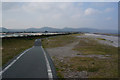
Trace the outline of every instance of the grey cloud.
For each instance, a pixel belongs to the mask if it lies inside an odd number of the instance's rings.
[[[83,5],[87,3],[55,3],[56,2],[50,3],[45,3],[41,2],[39,3],[35,3],[33,2],[29,3],[25,2],[27,3],[5,3],[3,4],[3,8],[4,16],[3,25],[8,27],[9,28],[19,28],[17,27],[23,28],[34,27],[38,27],[49,26],[58,28],[62,27],[61,28],[68,26],[66,27],[96,27],[97,29],[97,24],[101,25],[102,27],[105,24],[105,27],[106,26],[110,26],[110,24],[107,24],[103,23],[107,21],[111,21],[109,20],[107,20],[106,21],[104,13],[106,8],[105,6],[103,10],[99,10],[99,9],[87,6]],[[101,21],[103,20],[101,19],[105,19],[104,22]],[[89,14],[89,16],[84,15],[86,14]],[[92,4],[91,2],[91,5],[94,5],[94,3]],[[99,13],[103,12],[102,13],[102,14]],[[107,13],[105,14],[110,14],[108,13]],[[87,8],[82,8],[85,7]]]

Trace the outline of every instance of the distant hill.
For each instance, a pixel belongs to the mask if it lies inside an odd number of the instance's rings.
[[[44,32],[45,31],[60,31],[60,29],[47,27],[44,27],[40,28],[29,28],[25,30],[27,31],[31,31],[35,32],[35,31],[39,32],[38,31]]]
[[[1,27],[0,30],[2,30],[4,32],[25,32],[23,31],[28,32],[42,32],[46,31],[51,32],[85,32],[98,33],[118,33],[118,31],[116,30],[103,30],[99,29],[85,28],[66,28],[60,29],[48,27],[36,28],[20,29],[9,29]]]
[[[26,31],[26,29],[9,29],[9,32],[22,32]]]
[[[9,30],[7,28],[1,27],[0,28],[0,32],[8,32]]]

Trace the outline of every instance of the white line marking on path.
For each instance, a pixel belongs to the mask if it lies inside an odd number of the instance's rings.
[[[53,79],[52,71],[48,60],[47,57],[47,56],[42,46],[41,47],[43,52],[46,60],[47,68],[48,72],[48,76],[50,80]]]
[[[35,48],[33,47],[31,48],[30,48],[26,50],[21,54],[14,60],[6,67],[1,71],[0,72],[0,77],[2,74],[3,73],[15,63],[18,59],[28,51],[33,48]]]

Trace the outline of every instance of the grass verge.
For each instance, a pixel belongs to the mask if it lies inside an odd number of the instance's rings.
[[[33,46],[35,38],[10,38],[8,39],[2,39],[2,48],[3,46],[2,53],[2,65],[6,64],[8,61],[18,54],[19,54],[24,51],[24,50],[29,48]]]

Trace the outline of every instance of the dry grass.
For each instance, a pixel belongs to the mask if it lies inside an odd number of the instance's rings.
[[[74,42],[76,39],[76,38],[70,35],[64,35],[60,36],[52,37],[48,39],[44,39],[42,40],[43,46],[43,47],[48,48],[61,47]]]
[[[107,39],[101,38],[96,38],[99,40],[105,40]]]
[[[82,71],[80,70],[85,70],[92,73],[89,74],[89,77],[94,78],[113,78],[118,77],[118,48],[112,46],[106,45],[101,44],[96,41],[96,40],[88,38],[80,38],[79,44],[77,45],[75,45],[77,46],[73,49],[79,51],[81,53],[86,54],[84,55],[90,54],[88,55],[92,54],[105,55],[111,55],[110,59],[103,59],[91,58],[87,58],[83,57],[85,58],[76,57],[71,59],[71,61],[73,61],[75,63],[73,67],[75,68],[75,66],[78,70]],[[82,66],[79,66],[80,65]]]
[[[22,39],[3,39],[2,44],[3,42],[2,48],[3,46],[2,55],[3,53],[2,58],[2,64],[4,65],[5,64],[11,59],[15,56],[20,53],[26,49],[27,49],[33,46],[34,42],[35,39],[28,39],[30,38],[26,39],[28,38],[24,39],[20,38]]]
[[[105,45],[101,44],[95,40],[94,39],[86,38],[81,38],[78,40],[80,40],[78,45],[76,45],[76,47],[72,50],[76,50],[84,54],[99,54],[104,55],[108,54],[109,55],[113,55],[118,53],[118,48],[108,45]]]
[[[71,72],[78,72],[87,71],[87,77],[90,78],[117,78],[118,76],[118,62],[116,60],[112,59],[111,60],[109,59],[100,59],[96,58],[80,57],[67,57],[62,60],[64,61],[62,61],[57,58],[52,59],[54,60],[54,61],[57,73],[57,76],[61,78],[64,78],[65,76],[65,74],[69,74]],[[77,78],[82,78],[79,76],[79,74]],[[70,77],[73,78],[75,77]]]
[[[73,34],[70,36],[76,36],[74,37],[79,36],[84,36],[86,34],[82,33],[78,33],[80,34]]]
[[[118,61],[115,59],[103,59],[93,58],[79,57],[72,57],[74,58],[70,58],[69,64],[71,64],[71,66],[74,70],[79,71],[87,71],[88,73],[88,77],[91,78],[117,78],[118,76]]]
[[[101,59],[93,57],[79,57],[79,54],[78,57],[63,57],[63,60],[62,60],[57,57],[53,57],[53,60],[57,71],[57,75],[61,78],[65,77],[65,74],[68,74],[68,76],[70,72],[76,72],[87,71],[87,74],[88,78],[117,78],[118,76],[118,48],[112,46],[106,45],[101,44],[96,41],[96,40],[88,38],[79,38],[79,40],[75,38],[73,37],[78,36],[79,36],[79,34],[77,35],[78,34],[74,35],[64,36],[56,37],[44,40],[44,47],[47,48],[60,47],[65,46],[65,45],[73,42],[77,40],[78,41],[79,41],[79,44],[76,45],[73,50],[75,50],[81,53],[86,55],[91,54],[106,55],[110,55],[110,58],[105,59]],[[79,75],[78,78],[80,78]],[[72,78],[74,78],[73,76]]]
[[[60,61],[59,59],[54,56],[55,57],[52,57],[54,63],[56,68],[58,78],[59,77],[60,78],[64,78],[65,69],[66,71],[68,67],[69,70],[68,64],[65,63]]]

